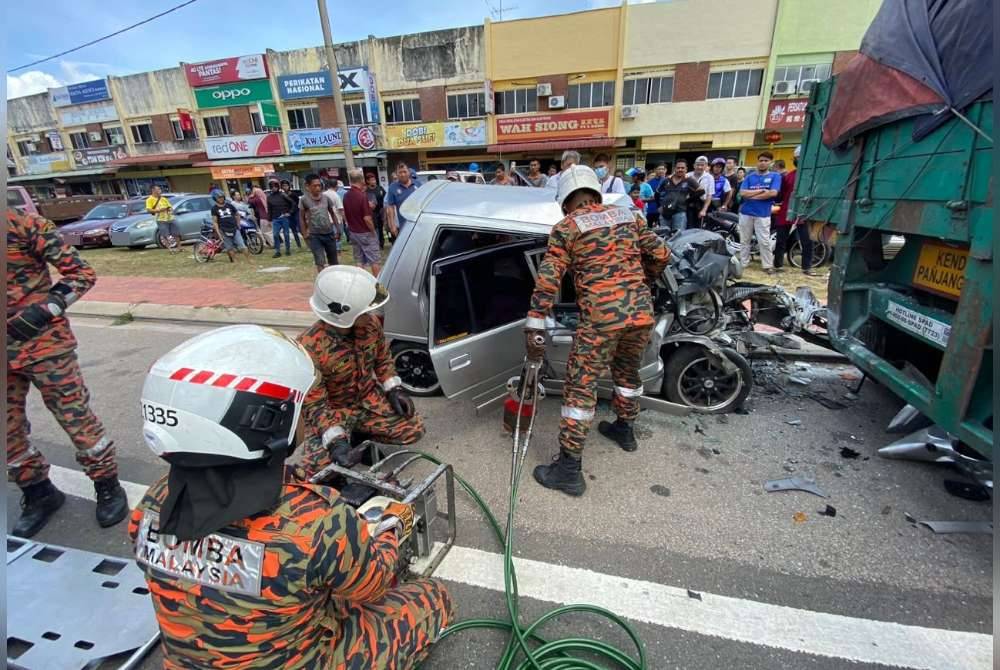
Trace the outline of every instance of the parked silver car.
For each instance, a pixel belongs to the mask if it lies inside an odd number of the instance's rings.
[[[552,189],[532,189],[433,181],[419,188],[401,207],[408,222],[395,243],[379,277],[393,295],[385,314],[385,330],[398,372],[406,388],[415,395],[466,396],[483,407],[503,396],[508,380],[520,372],[524,356],[523,327],[538,268],[546,249],[549,230],[562,216]],[[674,312],[657,314],[657,327],[643,358],[640,373],[647,397],[664,391],[672,402],[714,412],[731,410],[744,401],[751,385],[749,365],[732,349],[734,342],[721,330],[698,335],[678,329]],[[572,280],[567,274],[555,313],[549,320],[550,340],[547,351],[551,380],[563,379],[579,314]],[[605,203],[635,208],[625,195],[605,194]],[[663,385],[665,366],[669,367],[678,384]],[[706,395],[682,392],[694,384],[711,391]],[[605,392],[612,387],[608,377]]]
[[[184,194],[164,194],[174,209],[175,222],[180,232],[182,241],[195,240],[199,238],[203,219],[208,215],[214,203],[208,195]],[[152,244],[158,244],[156,222],[152,217],[143,220],[111,224],[111,242],[113,246],[125,246],[136,249],[145,247]]]

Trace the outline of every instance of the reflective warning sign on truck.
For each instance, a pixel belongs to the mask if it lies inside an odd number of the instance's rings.
[[[968,250],[930,242],[925,242],[922,246],[912,280],[914,285],[937,294],[956,299],[960,297],[963,284],[968,257]]]

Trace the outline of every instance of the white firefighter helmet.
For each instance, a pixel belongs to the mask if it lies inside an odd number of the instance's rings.
[[[276,330],[253,325],[235,325],[209,331],[184,342],[158,359],[149,370],[141,394],[144,440],[154,453],[174,465],[191,468],[206,468],[252,462],[278,455],[280,461],[294,448],[296,427],[305,396],[317,378],[311,357],[300,345]]]
[[[557,201],[562,208],[569,197],[578,190],[585,189],[592,191],[596,194],[599,202],[601,197],[600,183],[594,171],[590,167],[581,165],[572,165],[560,174],[557,192]]]
[[[386,289],[380,285],[372,274],[358,267],[345,265],[334,265],[326,268],[319,273],[314,284],[314,292],[310,299],[310,305],[315,314],[324,321],[338,327],[350,328],[361,314],[377,309],[388,301],[389,295]]]

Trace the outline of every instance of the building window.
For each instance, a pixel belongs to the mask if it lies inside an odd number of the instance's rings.
[[[495,93],[495,114],[516,114],[537,111],[538,105],[537,89],[534,87],[498,92]]]
[[[116,126],[112,127],[107,127],[103,128],[104,135],[107,143],[112,146],[125,144],[125,136],[123,130],[120,126]]]
[[[196,129],[192,126],[192,130],[185,131],[182,127],[179,119],[170,119],[174,138],[177,141],[182,141],[186,140],[197,139]]]
[[[228,116],[213,116],[204,118],[204,124],[207,137],[227,136],[232,134]]]
[[[450,94],[447,97],[448,119],[460,119],[481,117],[485,115],[485,94],[481,92]]]
[[[130,127],[134,143],[151,143],[156,141],[153,129],[152,124],[148,123],[131,125]]]
[[[88,133],[84,131],[71,133],[69,135],[73,149],[77,150],[82,149],[86,149],[90,147]]]
[[[626,80],[623,86],[623,105],[631,105],[665,103],[672,101],[673,83],[673,76],[666,76],[662,77],[639,78]]]
[[[319,111],[317,106],[297,108],[287,110],[287,115],[291,129],[312,129],[320,127]]]
[[[612,106],[614,102],[614,95],[615,81],[606,81],[571,85],[568,87],[567,108],[586,108]]]
[[[29,140],[16,141],[19,154],[24,157],[38,153],[37,149],[37,145]]]
[[[262,134],[272,132],[280,132],[281,128],[279,127],[264,126],[259,112],[250,111],[252,131],[255,134]]]
[[[829,78],[831,74],[831,64],[825,64],[780,66],[774,68],[773,87],[773,95],[783,95],[808,94],[813,84]]]
[[[363,125],[369,123],[368,108],[365,102],[344,103],[345,113],[348,125]]]
[[[763,69],[748,69],[744,70],[733,70],[722,72],[714,72],[710,74],[707,95],[707,99],[729,98],[755,96],[759,95],[763,76]]]
[[[400,123],[417,122],[421,121],[421,108],[419,98],[409,98],[405,99],[392,100],[384,102],[385,114],[387,123]]]

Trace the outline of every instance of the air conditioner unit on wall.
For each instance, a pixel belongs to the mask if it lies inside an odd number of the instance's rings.
[[[637,118],[639,114],[639,105],[626,105],[621,107],[621,119],[630,119]]]
[[[788,95],[796,93],[797,81],[778,81],[774,83],[773,90],[773,95]]]
[[[550,96],[548,99],[548,109],[560,109],[565,108],[565,96]]]
[[[538,97],[551,96],[552,94],[552,87],[550,83],[537,84],[536,89],[537,95]]]
[[[818,79],[806,79],[802,80],[799,88],[799,92],[803,94],[809,94],[814,85],[821,81]]]
[[[97,142],[102,140],[102,136],[100,132],[94,131],[88,132],[89,140]]]

